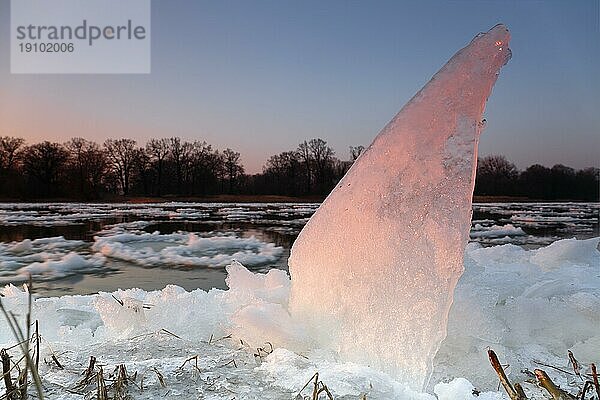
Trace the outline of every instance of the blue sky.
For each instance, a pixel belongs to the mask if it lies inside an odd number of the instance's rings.
[[[348,159],[348,145],[369,144],[376,134],[457,50],[465,46],[474,35],[502,21],[511,29],[513,58],[503,70],[486,109],[487,127],[481,139],[480,154],[502,153],[522,168],[533,163],[552,164],[561,163],[577,167],[600,166],[600,11],[599,0],[553,1],[243,1],[153,0],[152,5],[152,73],[148,75],[11,75],[9,55],[9,0],[0,0],[0,119],[0,135],[24,136],[30,143],[41,140],[63,141],[77,135],[101,142],[108,137],[131,137],[142,143],[149,137],[177,136],[208,141],[220,148],[231,147],[241,152],[248,172],[258,172],[269,155],[293,148],[302,140],[320,136],[331,144],[340,158]]]

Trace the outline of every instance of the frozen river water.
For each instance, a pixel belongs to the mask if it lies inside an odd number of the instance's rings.
[[[487,360],[486,348],[493,348],[510,367],[510,378],[523,384],[530,399],[545,398],[537,385],[527,383],[531,371],[542,363],[570,370],[566,353],[570,348],[584,367],[599,360],[600,339],[597,328],[600,320],[600,262],[598,220],[599,204],[578,203],[474,204],[471,242],[465,254],[465,271],[456,289],[448,325],[448,334],[435,358],[428,394],[410,392],[388,375],[351,363],[343,363],[324,350],[297,348],[306,339],[287,313],[290,282],[284,271],[291,244],[319,204],[219,204],[185,203],[135,204],[0,204],[0,296],[5,307],[23,317],[28,299],[18,285],[33,275],[36,298],[32,318],[39,321],[43,339],[42,358],[48,360],[53,351],[67,367],[64,371],[47,362],[41,366],[49,399],[77,399],[96,390],[93,385],[73,393],[91,356],[99,357],[107,373],[123,363],[145,389],[129,388],[135,398],[278,399],[293,399],[316,371],[338,399],[402,399],[435,400],[451,400],[471,398],[473,387],[483,391],[478,400],[505,399],[497,389],[497,380]],[[576,394],[580,382],[552,369],[554,381]],[[0,348],[14,344],[14,338],[0,319]],[[166,378],[166,388],[159,382],[156,370]],[[69,294],[97,294],[86,296],[45,297]],[[242,263],[231,266],[227,277],[225,266],[236,260]]]
[[[224,267],[236,259],[254,272],[265,272],[272,268],[286,269],[291,245],[304,225],[317,208],[318,203],[268,203],[244,204],[170,202],[145,204],[73,203],[0,203],[0,284],[20,283],[31,273],[37,285],[37,293],[41,295],[83,294],[134,287],[150,290],[161,289],[167,284],[174,284],[189,290],[196,289],[226,288]],[[559,239],[575,237],[581,239],[599,236],[599,203],[474,203],[471,240],[486,246],[513,244],[529,249],[547,245]]]

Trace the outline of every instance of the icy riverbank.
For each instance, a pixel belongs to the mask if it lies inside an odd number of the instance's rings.
[[[511,244],[485,248],[472,242],[467,249],[464,274],[459,282],[449,320],[448,335],[435,360],[434,374],[427,395],[411,392],[390,377],[367,367],[337,361],[335,354],[319,350],[287,311],[290,281],[285,271],[273,270],[266,274],[253,274],[239,264],[228,266],[228,290],[187,291],[175,286],[152,292],[135,289],[93,295],[35,299],[32,318],[39,319],[42,342],[42,374],[50,399],[80,399],[80,395],[71,393],[93,354],[102,365],[107,376],[119,364],[125,364],[130,374],[138,373],[136,386],[143,379],[143,392],[133,384],[128,388],[134,399],[185,396],[212,399],[292,399],[316,371],[338,399],[354,399],[366,393],[368,399],[433,399],[433,392],[441,399],[471,399],[473,386],[484,391],[477,399],[499,399],[503,396],[496,391],[496,378],[487,360],[486,347],[491,346],[510,367],[511,380],[522,381],[527,378],[518,371],[537,368],[536,361],[568,369],[566,353],[570,348],[583,364],[598,360],[592,358],[600,353],[600,265],[599,238],[584,240],[562,240],[536,250],[526,250]],[[5,307],[24,316],[27,294],[13,286],[7,286],[0,290]],[[0,321],[0,348],[15,343],[5,322]],[[552,370],[553,378],[564,387],[577,382],[567,375]],[[534,398],[542,398],[536,386],[525,384],[525,390]],[[60,371],[50,359],[52,350],[66,369]],[[189,358],[198,355],[198,370],[194,360],[179,368]],[[156,370],[162,375],[166,387],[161,386]]]

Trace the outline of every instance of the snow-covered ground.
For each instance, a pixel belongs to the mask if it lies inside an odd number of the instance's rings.
[[[437,355],[433,375],[425,395],[411,392],[391,377],[366,367],[338,361],[333,353],[318,349],[287,311],[289,280],[284,270],[289,246],[319,204],[207,204],[203,203],[107,204],[52,203],[48,204],[0,204],[0,287],[14,283],[1,289],[3,304],[23,319],[26,297],[19,286],[31,273],[41,292],[48,284],[77,293],[90,293],[89,289],[77,290],[79,278],[91,275],[100,280],[111,279],[110,292],[89,295],[40,298],[33,305],[34,318],[39,319],[43,353],[41,369],[51,399],[79,399],[94,387],[76,388],[93,354],[108,378],[117,364],[125,364],[130,375],[137,373],[136,381],[128,386],[133,398],[293,399],[314,373],[333,391],[336,399],[359,399],[362,393],[369,399],[433,399],[434,392],[439,399],[501,399],[495,375],[487,360],[486,347],[492,347],[508,367],[511,380],[523,382],[532,378],[526,373],[547,363],[570,372],[566,352],[571,349],[583,365],[600,361],[600,266],[597,203],[549,203],[475,204],[471,236],[465,261],[465,272],[458,285],[448,327],[448,335]],[[227,290],[191,290],[199,284],[162,278],[160,271],[186,271],[183,280],[192,274],[225,273],[224,266],[229,264]],[[157,292],[138,289],[117,290],[123,266],[129,266],[131,276],[137,276],[135,271],[148,271],[144,276],[156,276],[153,288],[177,282],[192,291],[169,285]],[[576,393],[577,377],[543,366],[559,384]],[[16,343],[2,320],[0,324],[0,348]],[[542,398],[537,386],[525,382],[525,390],[535,398]],[[66,369],[59,370],[51,359],[52,350]],[[194,359],[179,368],[188,358],[198,355],[198,370]],[[484,392],[473,398],[473,387]],[[157,374],[162,374],[166,386],[162,387]],[[233,263],[238,260],[253,272]]]
[[[364,366],[336,361],[335,355],[314,347],[309,336],[287,311],[290,282],[286,272],[274,269],[265,274],[252,273],[236,262],[228,267],[228,290],[186,291],[176,286],[166,286],[163,290],[150,292],[134,289],[84,296],[68,296],[37,299],[33,305],[33,318],[38,320],[43,341],[41,370],[45,386],[52,399],[80,399],[82,393],[95,390],[94,386],[75,389],[91,357],[95,355],[107,378],[118,364],[124,364],[131,376],[137,372],[136,381],[128,386],[132,398],[152,398],[261,399],[293,399],[315,372],[337,399],[359,399],[363,394],[369,399],[434,399],[434,392],[438,399],[504,399],[497,390],[497,379],[487,360],[486,348],[494,348],[503,363],[510,364],[509,378],[523,383],[530,398],[543,398],[540,389],[527,381],[529,372],[543,363],[570,371],[566,350],[572,350],[583,366],[600,361],[600,265],[599,238],[585,240],[565,239],[535,250],[527,250],[512,244],[488,247],[475,243],[469,245],[465,262],[465,272],[458,285],[449,321],[448,334],[435,360],[434,373],[427,393],[413,393],[391,377]],[[1,291],[3,305],[23,319],[28,295],[15,286],[6,286]],[[546,368],[555,381],[575,393],[580,381],[573,375]],[[3,320],[0,324],[0,348],[16,343]],[[59,369],[51,359],[52,351],[65,369]],[[21,246],[29,251],[31,246],[51,246],[34,242]],[[483,392],[473,397],[473,387]]]

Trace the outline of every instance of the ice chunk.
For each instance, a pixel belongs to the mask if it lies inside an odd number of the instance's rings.
[[[450,60],[412,100],[407,103],[361,156],[308,222],[293,246],[289,263],[292,280],[290,310],[293,316],[303,320],[322,346],[337,351],[343,360],[361,363],[386,371],[416,390],[421,390],[428,380],[434,356],[446,334],[446,323],[455,285],[463,270],[463,252],[469,238],[472,196],[478,141],[485,104],[500,69],[510,58],[508,29],[498,24],[485,34],[477,37]]]
[[[88,255],[79,254],[87,245],[81,240],[67,240],[60,236],[58,237],[43,238],[32,240],[28,239],[18,242],[0,243],[0,283],[12,283],[28,281],[30,275],[37,281],[57,279],[80,273],[95,272],[104,267],[104,257],[98,254]]]
[[[134,333],[143,332],[147,324],[147,320],[144,308],[144,304],[141,300],[130,297],[123,297],[120,299],[110,296],[98,296],[95,300],[95,307],[100,315],[107,329],[122,337],[126,337]]]
[[[283,248],[271,243],[264,242],[253,236],[248,238],[233,236],[218,235],[210,237],[202,237],[193,233],[182,233],[162,234],[156,232],[152,233],[120,233],[108,236],[96,236],[92,249],[99,252],[105,256],[130,262],[149,267],[171,266],[188,267],[224,267],[237,260],[249,266],[257,266],[276,261],[283,252]]]
[[[290,344],[296,348],[300,348],[308,341],[302,328],[297,322],[293,320],[287,310],[289,295],[290,281],[286,272],[278,269],[271,269],[267,274],[255,274],[249,271],[239,263],[235,262],[227,267],[228,276],[225,280],[230,290],[224,294],[224,298],[231,307],[232,311],[231,321],[232,325],[228,332],[235,335],[254,348],[264,345],[267,340],[272,345],[277,346]]]
[[[595,265],[600,265],[600,258],[597,251],[600,241],[600,237],[580,241],[573,239],[562,240],[555,242],[548,246],[537,250],[535,255],[531,257],[532,262],[545,269],[554,269],[564,264],[566,260],[576,265],[590,266],[589,265],[591,259]]]
[[[289,299],[290,282],[286,272],[278,269],[271,269],[265,274],[254,274],[237,261],[226,267],[227,275],[226,282],[231,291],[239,292],[250,292],[254,296],[269,302],[287,305],[288,297]]]
[[[563,365],[566,349],[574,351],[582,365],[591,363],[594,356],[600,352],[600,342],[597,328],[600,324],[600,252],[596,248],[600,238],[585,240],[564,239],[536,250],[526,250],[516,245],[506,245],[483,248],[477,244],[469,244],[465,261],[465,271],[457,287],[449,319],[448,335],[436,357],[433,381],[462,376],[470,380],[479,390],[494,390],[498,380],[492,369],[474,367],[488,363],[486,349],[490,345],[510,365],[513,374],[534,367],[531,360],[538,360],[553,365]],[[540,254],[545,256],[551,253],[554,263],[551,269],[546,262],[540,263]],[[514,381],[526,379],[517,375]]]

